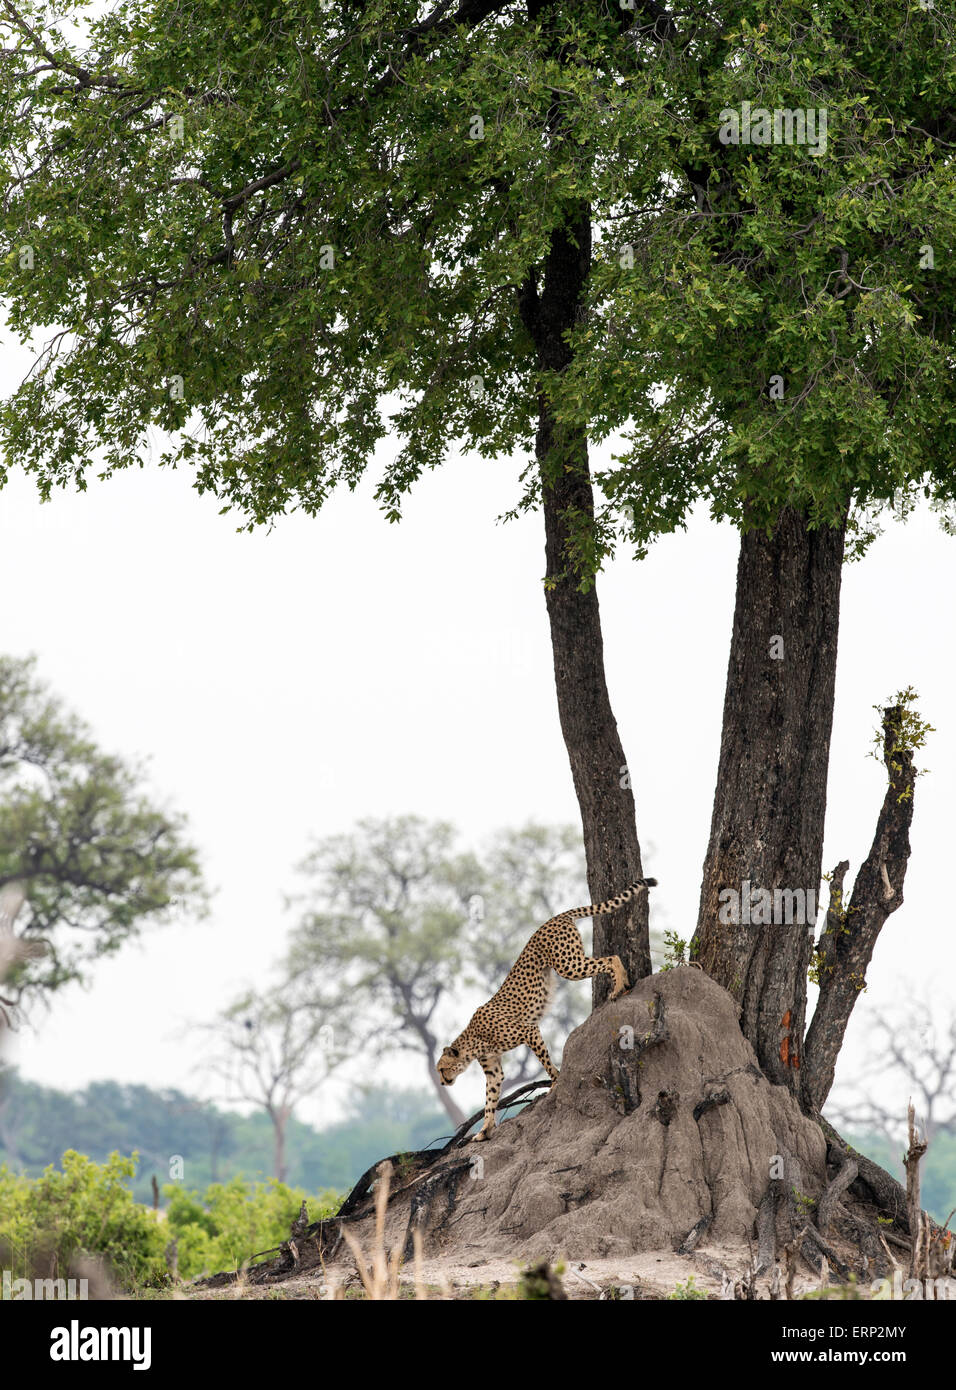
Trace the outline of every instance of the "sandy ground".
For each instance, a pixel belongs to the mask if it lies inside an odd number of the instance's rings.
[[[750,1253],[746,1248],[707,1247],[684,1257],[671,1251],[647,1252],[622,1259],[618,1257],[565,1264],[562,1283],[569,1300],[580,1301],[610,1298],[643,1300],[666,1298],[693,1278],[693,1288],[712,1298],[720,1298],[722,1286],[721,1268],[740,1278],[749,1267]],[[422,1280],[432,1298],[473,1299],[480,1289],[486,1297],[518,1287],[522,1265],[520,1261],[480,1260],[464,1263],[439,1258],[422,1261]],[[323,1276],[314,1272],[265,1286],[242,1286],[211,1290],[182,1290],[187,1298],[209,1300],[234,1299],[330,1299],[336,1286],[344,1290],[347,1297],[361,1297],[361,1284],[354,1262],[335,1262]],[[399,1273],[404,1294],[414,1298],[414,1271],[410,1263]],[[796,1294],[819,1286],[811,1281],[798,1278],[795,1287]],[[767,1298],[767,1289],[761,1286],[761,1296]]]

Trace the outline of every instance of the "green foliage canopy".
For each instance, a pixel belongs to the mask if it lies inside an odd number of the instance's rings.
[[[163,461],[194,466],[197,484],[257,523],[297,506],[314,513],[338,482],[354,488],[386,433],[397,432],[403,447],[384,466],[377,493],[388,518],[398,518],[403,492],[457,440],[487,458],[530,451],[542,390],[560,422],[597,440],[625,435],[627,447],[597,478],[605,497],[594,528],[577,541],[577,565],[593,570],[623,532],[639,546],[680,524],[696,500],[741,525],[768,524],[785,502],[832,523],[853,503],[861,541],[871,534],[870,513],[891,501],[904,509],[920,489],[942,507],[952,498],[954,228],[953,18],[939,6],[919,11],[901,0],[845,0],[780,8],[764,0],[737,0],[719,8],[558,4],[528,8],[508,0],[469,0],[424,11],[414,0],[373,0],[322,8],[300,0],[252,0],[239,11],[226,0],[127,0],[70,43],[57,30],[58,0],[6,4],[3,291],[17,333],[57,332],[0,417],[6,452],[36,474],[41,491],[131,464],[158,430]],[[539,371],[518,311],[518,294],[535,291],[552,232],[584,205],[595,231],[591,276],[567,372]],[[827,110],[826,152],[792,144],[722,144],[721,113],[747,101],[761,108]],[[529,468],[519,505],[533,505],[541,479]],[[772,377],[785,383],[780,401],[767,392]]]

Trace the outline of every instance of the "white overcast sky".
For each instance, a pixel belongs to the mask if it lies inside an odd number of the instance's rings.
[[[41,675],[90,723],[103,746],[129,756],[147,756],[154,792],[186,812],[216,894],[210,918],[157,930],[97,966],[92,986],[61,992],[37,1032],[22,1032],[15,1051],[24,1076],[68,1089],[101,1078],[196,1090],[196,1045],[181,1025],[208,1017],[246,983],[262,979],[292,924],[281,904],[311,837],[346,831],[361,817],[412,812],[455,820],[468,839],[530,819],[576,822],[577,810],[556,711],[544,598],[542,521],[536,514],[502,526],[495,519],[515,498],[518,463],[455,457],[419,485],[399,526],[384,523],[367,488],[335,497],[318,519],[292,517],[251,536],[191,488],[189,475],[148,466],[40,504],[33,482],[15,470],[0,497],[0,650],[38,656]],[[898,998],[902,980],[950,993],[956,965],[950,887],[956,763],[953,628],[956,544],[925,513],[888,530],[862,562],[846,567],[825,863],[849,857],[853,872],[868,850],[883,792],[882,767],[869,757],[877,702],[908,683],[918,688],[921,711],[937,727],[925,755],[932,772],[919,782],[905,905],[888,920],[850,1034],[842,1071],[857,1065],[869,1008]],[[647,872],[657,875],[656,920],[691,936],[716,774],[737,550],[737,534],[698,515],[687,532],[661,540],[643,562],[621,555],[600,580],[608,678],[634,785]],[[300,1111],[315,1122],[336,1112],[333,1096]],[[11,389],[18,353],[8,352],[2,386]],[[390,1072],[420,1085],[418,1065]]]

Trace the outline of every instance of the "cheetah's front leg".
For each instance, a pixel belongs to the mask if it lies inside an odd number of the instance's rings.
[[[479,1060],[486,1077],[486,1099],[482,1129],[473,1138],[473,1142],[484,1141],[495,1128],[495,1114],[502,1087],[503,1071],[499,1055],[483,1057]]]

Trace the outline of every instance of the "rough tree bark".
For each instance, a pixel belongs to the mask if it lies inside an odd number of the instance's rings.
[[[546,539],[546,599],[551,635],[559,716],[581,815],[591,901],[604,900],[643,875],[630,780],[606,682],[600,614],[596,584],[582,592],[568,544],[594,517],[586,432],[558,427],[547,392],[539,392],[536,454],[541,480]],[[565,219],[554,231],[540,273],[532,273],[518,289],[519,316],[534,344],[537,371],[564,372],[573,358],[567,338],[584,309],[592,246],[591,207],[584,201],[569,206]],[[594,955],[619,955],[632,983],[651,973],[647,894],[642,894],[619,913],[594,919]],[[565,57],[560,39],[548,31],[547,16],[555,0],[528,0],[528,23],[543,21],[543,48],[559,62]],[[565,131],[562,98],[556,94],[545,121],[548,138],[559,145]],[[601,974],[591,982],[594,1007],[606,999],[612,984]]]
[[[814,922],[745,922],[747,889],[816,894],[820,883],[829,750],[833,708],[845,525],[811,530],[800,512],[784,509],[771,535],[756,529],[742,535],[716,794],[692,955],[741,1005],[741,1026],[769,1079],[798,1091]],[[720,920],[722,891],[730,889],[738,895],[740,924]]]
[[[568,550],[575,532],[593,518],[593,494],[589,471],[587,441],[584,432],[558,427],[548,397],[540,393],[536,453],[541,476],[546,538],[546,600],[550,625],[559,716],[581,815],[591,898],[599,902],[643,875],[633,798],[623,750],[607,687],[599,604],[594,583],[583,593]],[[582,309],[591,253],[590,208],[581,204],[554,233],[541,275],[524,283],[519,299],[522,321],[533,338],[539,370],[564,371],[572,356],[566,337]],[[642,894],[619,913],[594,919],[594,955],[619,954],[632,984],[651,973],[647,894]],[[592,982],[595,1007],[609,994],[610,982],[600,975]]]
[[[805,1041],[800,1102],[809,1113],[820,1113],[827,1098],[850,1015],[865,983],[865,975],[879,934],[889,915],[902,905],[905,874],[910,852],[909,829],[912,821],[916,772],[912,751],[898,747],[903,711],[897,704],[883,710],[884,760],[888,775],[888,784],[871,848],[857,876],[848,907],[843,906],[843,883],[849,864],[843,860],[832,872],[827,920],[817,948],[817,972],[820,994]]]

